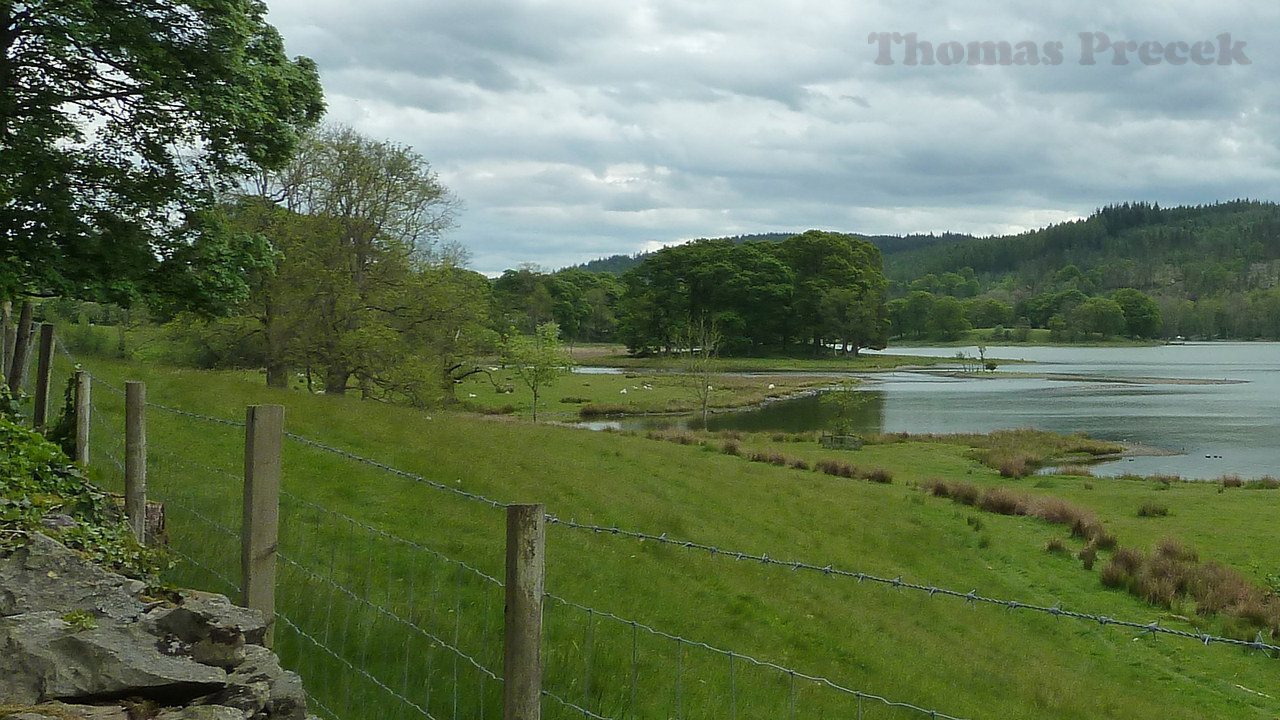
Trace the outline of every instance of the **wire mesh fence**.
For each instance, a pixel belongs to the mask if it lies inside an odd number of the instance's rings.
[[[503,502],[471,493],[300,435],[289,435],[285,445],[286,487],[281,499],[275,646],[287,666],[301,673],[313,697],[312,712],[324,718],[496,718],[502,716],[503,610],[500,545]],[[548,718],[665,719],[842,717],[853,718],[953,718],[944,712],[889,698],[694,638],[688,638],[551,593],[544,612],[544,716]],[[150,461],[148,483],[152,498],[165,504],[169,545],[178,559],[168,581],[237,596],[241,580],[239,562],[243,483],[244,424],[155,402],[149,404]],[[547,515],[548,524],[573,532],[645,541],[792,572],[801,571],[980,605],[984,604],[1195,640],[1203,646],[1225,641],[1252,650],[1280,650],[1259,639],[1253,643],[1174,630],[1051,606],[1006,600],[833,567],[614,527],[593,526]],[[93,414],[94,473],[113,489],[123,473],[123,390],[96,377]],[[419,502],[422,527],[388,529],[380,525],[380,502]],[[388,478],[423,484],[433,492],[374,496],[365,489]],[[194,436],[203,444],[197,461],[183,444]]]

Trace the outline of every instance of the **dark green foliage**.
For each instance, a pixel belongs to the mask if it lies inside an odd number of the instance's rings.
[[[5,260],[0,266],[0,297],[34,293],[110,301],[125,305],[144,296],[218,313],[248,293],[243,273],[261,260],[264,248],[256,238],[236,234],[208,213],[217,192],[260,167],[279,166],[290,156],[299,133],[318,120],[323,110],[317,71],[311,60],[286,58],[280,36],[265,20],[266,6],[258,1],[226,3],[34,1],[0,3],[0,183],[6,200],[0,208]]]
[[[883,275],[879,250],[871,243],[849,235],[810,230],[779,243],[701,240],[660,250],[623,276],[625,290],[619,305],[619,338],[635,354],[678,352],[688,323],[711,323],[722,336],[722,354],[747,355],[787,349],[803,343],[816,355],[832,344],[855,356],[861,348],[883,348],[889,330],[884,305],[887,283]]]
[[[1089,334],[1122,334],[1136,338],[1185,336],[1190,337],[1280,338],[1280,246],[1274,241],[1280,234],[1280,204],[1239,200],[1211,205],[1164,208],[1148,203],[1126,203],[1102,208],[1090,217],[1012,236],[973,239],[886,255],[886,272],[901,297],[911,290],[964,297],[967,287],[941,281],[956,268],[973,270],[981,284],[984,298],[1002,302],[1017,298],[1013,313],[1015,323],[1025,318],[1029,327],[1056,329],[1054,340],[1078,340]],[[1115,331],[1113,309],[1096,305],[1076,319],[1072,312],[1090,297],[1110,298],[1123,310],[1123,326]],[[895,324],[895,335],[916,338],[910,325]]]
[[[122,522],[117,508],[103,492],[87,480],[78,468],[71,464],[58,446],[44,439],[37,433],[0,414],[0,550],[20,545],[31,532],[52,533],[67,546],[79,551],[98,564],[133,577],[151,577],[154,573],[158,556],[137,544],[127,526]],[[76,523],[58,533],[42,527],[42,519],[51,514],[67,515]]]

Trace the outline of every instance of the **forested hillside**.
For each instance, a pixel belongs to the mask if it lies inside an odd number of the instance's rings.
[[[871,236],[854,235],[859,238],[867,241],[879,248],[882,254],[898,253],[948,244],[973,239],[970,235],[945,233],[941,235],[925,234],[917,234],[902,236],[879,235]],[[628,255],[615,255],[590,261],[567,269],[577,269],[598,273],[608,272],[620,274],[638,266],[658,251],[653,251]],[[742,245],[749,242],[782,242],[799,233],[762,233],[725,237],[716,239]]]
[[[947,298],[960,299],[969,325],[980,327],[1011,323],[1056,330],[1063,336],[1114,332],[1121,319],[1089,325],[1079,311],[1091,298],[1146,297],[1158,308],[1159,323],[1138,336],[1217,338],[1280,338],[1280,207],[1273,203],[1241,200],[1204,206],[1165,208],[1146,203],[1127,203],[1103,208],[1088,218],[1017,235],[977,239],[885,255],[885,269],[900,310],[913,303],[918,309]],[[894,326],[899,335],[926,336],[946,323],[945,319],[923,319],[919,311]]]

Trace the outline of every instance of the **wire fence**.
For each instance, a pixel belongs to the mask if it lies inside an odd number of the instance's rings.
[[[502,536],[502,514],[485,511],[508,505],[298,434],[287,433],[285,468],[306,468],[303,474],[286,471],[286,489],[281,496],[276,648],[287,665],[301,674],[313,696],[313,711],[324,718],[484,718],[501,716],[503,600],[499,553],[470,554],[478,547],[493,551]],[[544,717],[613,720],[640,718],[786,718],[828,716],[867,718],[959,718],[674,633],[549,593],[544,618]],[[149,492],[166,507],[169,546],[180,559],[171,577],[174,582],[233,595],[239,592],[239,533],[243,476],[243,424],[149,401]],[[1038,603],[1025,603],[815,563],[723,548],[710,544],[546,515],[547,524],[569,531],[662,544],[733,562],[749,562],[794,573],[803,572],[937,597],[1137,631],[1141,635],[1171,637],[1278,653],[1280,646],[1197,633]],[[93,423],[97,471],[109,484],[123,474],[123,390],[94,374],[94,384],[108,392],[94,396]],[[379,526],[379,502],[420,503],[424,524],[466,513],[469,525],[410,540]],[[363,489],[390,475],[440,492],[387,497],[363,496]],[[207,446],[197,462],[181,445],[193,436]],[[333,510],[334,506],[360,510],[360,517]],[[314,477],[342,478],[342,482],[312,483]]]

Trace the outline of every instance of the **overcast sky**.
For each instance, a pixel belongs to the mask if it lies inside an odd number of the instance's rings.
[[[332,120],[371,136],[409,145],[425,157],[465,206],[450,237],[469,248],[472,268],[492,274],[528,261],[550,269],[695,238],[815,228],[872,234],[956,231],[999,235],[1087,215],[1100,205],[1131,200],[1193,205],[1241,197],[1280,200],[1280,4],[1222,1],[1101,2],[742,0],[715,3],[683,0],[270,0],[270,20],[284,35],[289,53],[310,56],[319,64]]]

